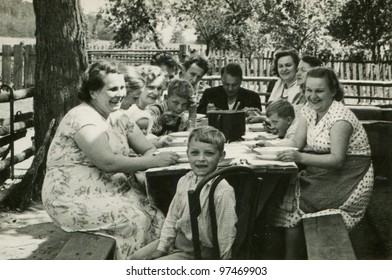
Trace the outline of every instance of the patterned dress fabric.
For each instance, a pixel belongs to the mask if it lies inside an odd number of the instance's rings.
[[[318,168],[317,172],[311,168],[300,172],[298,180],[292,184],[287,193],[283,202],[277,211],[277,215],[273,214],[273,222],[276,226],[293,227],[297,225],[301,218],[319,216],[333,214],[341,214],[347,229],[352,229],[362,218],[369,202],[373,187],[374,177],[373,167],[370,158],[371,152],[366,132],[360,122],[351,111],[340,102],[334,100],[328,111],[317,124],[316,121],[316,112],[307,105],[304,106],[301,113],[306,119],[307,123],[307,143],[303,152],[322,154],[330,153],[331,141],[330,132],[333,125],[338,121],[343,120],[351,124],[353,131],[349,141],[346,164],[339,170],[329,172],[327,169]],[[321,196],[322,191],[321,188],[329,188],[330,193],[329,198],[331,207],[325,207],[314,212],[310,212],[300,207],[305,204],[301,194],[304,195],[305,191],[304,186],[307,178],[301,178],[301,176],[314,176],[308,182],[313,188],[314,197]],[[360,175],[345,174],[340,170],[356,172]],[[337,201],[344,196],[344,198],[339,205],[332,205]],[[351,189],[346,188],[350,185]],[[331,176],[332,173],[337,176]]]
[[[115,173],[104,172],[95,166],[85,155],[74,140],[75,133],[83,127],[89,125],[95,126],[103,131],[108,139],[113,152],[117,154],[129,155],[130,151],[125,134],[120,132],[128,129],[132,129],[133,125],[127,117],[121,117],[111,121],[119,126],[113,126],[94,109],[85,102],[68,112],[62,120],[53,139],[48,152],[47,169],[42,191],[43,205],[54,222],[64,230],[70,232],[78,231],[89,232],[111,237],[116,240],[116,258],[121,259],[128,259],[134,251],[159,238],[160,230],[164,220],[164,216],[157,208],[150,204],[141,185],[137,183],[133,174]]]

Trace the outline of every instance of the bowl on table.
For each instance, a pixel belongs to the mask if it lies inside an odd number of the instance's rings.
[[[259,154],[256,156],[261,159],[270,160],[278,160],[277,155],[279,153],[283,151],[290,150],[298,150],[297,148],[293,147],[260,147],[252,149]]]
[[[263,123],[256,123],[252,124],[248,124],[247,126],[249,130],[249,131],[254,132],[263,132],[267,131],[267,130]]]

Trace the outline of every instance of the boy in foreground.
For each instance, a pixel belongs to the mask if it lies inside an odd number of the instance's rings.
[[[188,145],[187,154],[192,170],[185,175],[178,181],[176,193],[170,205],[161,233],[160,239],[153,242],[135,252],[131,259],[159,259],[164,260],[171,259],[175,260],[194,259],[188,197],[188,191],[195,189],[197,185],[203,178],[217,169],[219,163],[225,156],[224,148],[225,138],[222,132],[210,126],[204,126],[195,129],[191,132],[188,141]],[[237,218],[235,210],[236,201],[233,188],[223,179],[217,187],[214,194],[214,200],[217,218],[218,228],[218,236],[221,259],[231,259],[231,248],[236,236],[236,228]],[[203,187],[200,195],[201,213],[198,218],[199,228],[199,235],[201,246],[201,254],[203,259],[213,259],[213,248],[210,219],[208,205],[208,196],[212,181],[208,185]]]

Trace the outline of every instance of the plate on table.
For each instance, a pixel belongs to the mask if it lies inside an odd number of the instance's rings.
[[[272,140],[278,138],[278,135],[270,133],[264,132],[247,132],[246,134],[241,137],[245,140]]]
[[[187,144],[188,138],[184,137],[175,137],[168,145],[169,147],[186,146],[187,146]]]
[[[173,132],[169,134],[170,136],[177,137],[188,137],[190,133],[189,131],[181,131],[177,132]]]
[[[206,116],[205,114],[199,114],[199,112],[196,116],[196,120],[199,120],[207,117]],[[189,113],[187,113],[186,114],[189,118]]]
[[[258,157],[256,158],[267,160],[278,160],[277,155],[279,152],[289,150],[298,150],[297,148],[293,147],[260,147],[252,149],[259,154],[255,156]]]
[[[248,140],[250,141],[244,141],[240,143],[243,145],[244,145],[250,149],[256,148],[257,147],[256,144],[257,143],[260,141],[252,140]]]

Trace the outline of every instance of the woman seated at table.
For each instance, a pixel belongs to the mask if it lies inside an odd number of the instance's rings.
[[[296,114],[298,115],[303,106],[306,102],[305,93],[305,83],[307,72],[314,68],[319,67],[323,65],[323,61],[317,57],[308,55],[303,55],[305,56],[302,56],[297,68],[296,77],[297,84],[300,88],[300,92],[295,96],[294,97],[292,102],[291,102],[294,107]]]
[[[296,81],[296,74],[298,65],[300,60],[297,52],[293,49],[287,49],[278,51],[275,55],[274,62],[274,69],[278,74],[279,79],[275,83],[268,101],[275,101],[281,98],[286,99],[291,103],[296,95],[301,91]]]
[[[293,99],[290,103],[293,105],[296,115],[298,115],[303,106],[306,102],[304,91],[304,85],[306,77],[307,72],[312,69],[323,65],[323,61],[316,57],[308,55],[302,56],[297,68],[296,77],[296,83],[299,88],[297,93],[294,95]],[[249,123],[268,122],[268,119],[264,116],[260,115],[263,113],[259,112],[247,117],[247,122]],[[270,97],[269,101],[273,101],[274,97]],[[294,93],[298,89],[293,88]]]
[[[300,151],[284,151],[278,154],[278,158],[283,161],[293,161],[307,167],[299,173],[294,192],[294,187],[289,189],[274,219],[274,225],[286,227],[286,257],[290,259],[300,257],[298,253],[304,248],[303,234],[299,225],[302,217],[316,216],[328,214],[341,214],[347,229],[351,229],[362,219],[369,201],[373,185],[373,170],[370,156],[371,152],[366,132],[354,114],[342,104],[343,92],[337,77],[332,69],[325,67],[318,67],[308,72],[305,87],[306,104],[298,121],[298,127],[292,142],[292,146],[297,147]]]
[[[112,237],[116,239],[116,257],[122,259],[130,257],[134,251],[159,238],[161,228],[164,218],[163,214],[153,205],[149,204],[143,190],[133,177],[134,172],[152,167],[166,166],[176,163],[178,155],[174,153],[162,153],[154,156],[155,147],[148,142],[136,125],[119,120],[118,125],[122,125],[128,132],[132,147],[118,135],[107,121],[109,114],[119,109],[125,94],[125,86],[124,77],[118,70],[116,65],[107,61],[98,61],[90,66],[85,73],[78,96],[82,103],[69,111],[61,121],[48,151],[47,168],[42,190],[42,199],[44,207],[54,222],[67,232],[81,231],[94,233]],[[128,157],[130,147],[143,156],[135,158]]]
[[[127,94],[122,103],[121,109],[126,110],[126,115],[140,127],[138,121],[141,119],[148,119],[148,123],[145,129],[145,135],[155,147],[160,148],[168,145],[173,139],[169,136],[165,136],[157,137],[152,134],[153,119],[147,108],[151,105],[156,103],[160,98],[162,87],[165,80],[165,73],[158,66],[146,65],[141,65],[137,67],[125,66],[121,70],[124,74],[126,84]],[[112,115],[111,119],[114,120],[116,115],[122,115],[122,112],[117,112]]]

